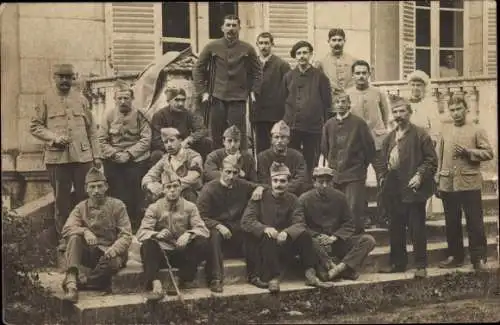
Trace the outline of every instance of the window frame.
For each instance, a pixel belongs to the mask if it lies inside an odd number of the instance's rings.
[[[161,36],[159,40],[160,44],[160,50],[163,55],[163,47],[165,43],[190,44],[193,52],[197,52],[198,48],[198,39],[197,34],[198,36],[197,30],[198,26],[197,15],[198,10],[196,2],[189,2],[189,12],[188,16],[189,22],[190,37],[188,38],[168,37],[170,36],[163,35],[163,29],[161,32]],[[164,15],[162,9],[161,14],[161,24],[163,23]]]

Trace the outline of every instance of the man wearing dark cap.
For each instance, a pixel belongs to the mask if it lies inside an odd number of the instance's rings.
[[[67,240],[66,255],[66,275],[62,285],[65,292],[64,299],[76,303],[78,299],[78,289],[83,288],[97,290],[109,290],[111,285],[111,277],[127,264],[128,250],[132,240],[131,227],[125,204],[121,200],[105,195],[108,188],[105,176],[93,166],[85,177],[86,190],[89,198],[77,204],[71,213],[62,230],[62,236]]]
[[[214,179],[219,179],[222,168],[222,162],[225,157],[229,155],[238,155],[241,164],[240,177],[253,182],[257,181],[257,176],[255,166],[255,161],[252,155],[247,151],[240,151],[240,147],[241,133],[237,127],[234,125],[225,130],[223,135],[224,143],[224,148],[216,149],[208,155],[204,165],[204,174],[205,182],[208,182]]]
[[[193,69],[193,76],[196,94],[201,96],[201,102],[208,106],[209,112],[209,120],[208,124],[215,149],[223,147],[222,135],[225,129],[234,124],[241,130],[241,150],[247,150],[246,111],[246,102],[249,96],[251,101],[255,103],[256,95],[260,89],[262,81],[262,69],[256,52],[253,46],[243,41],[239,40],[240,20],[237,16],[227,14],[224,18],[222,29],[225,37],[212,41],[206,45],[201,52],[197,62]]]
[[[95,162],[97,167],[101,166],[101,157],[100,148],[97,137],[97,130],[96,123],[89,108],[89,103],[81,94],[71,88],[74,75],[73,66],[69,64],[54,65],[54,77],[55,87],[51,87],[44,95],[39,98],[35,106],[35,115],[31,120],[30,131],[33,136],[45,142],[44,160],[49,176],[49,180],[54,192],[55,202],[55,230],[59,236],[63,226],[72,208],[71,188],[74,187],[76,203],[86,198],[84,179],[86,174]],[[66,244],[62,243],[59,248],[63,248]]]
[[[426,277],[427,257],[426,214],[426,201],[434,192],[434,178],[437,167],[437,157],[432,140],[426,130],[410,122],[412,111],[410,103],[401,97],[396,96],[390,97],[391,112],[398,127],[392,130],[382,144],[382,155],[384,159],[384,166],[382,184],[382,191],[383,201],[389,216],[390,223],[389,227],[390,241],[390,266],[380,271],[389,273],[398,272],[405,272],[408,261],[406,246],[407,225],[411,232],[416,270],[415,274],[416,278]]]
[[[331,108],[331,90],[329,81],[325,74],[316,68],[311,66],[310,61],[312,55],[313,49],[312,45],[306,41],[299,41],[292,48],[290,55],[297,60],[297,64],[296,68],[288,72],[285,76],[282,85],[282,94],[285,101],[285,113],[283,119],[291,129],[290,142],[290,147],[302,152],[306,162],[309,178],[318,162],[322,128],[327,119],[327,115]]]
[[[167,88],[165,92],[168,103],[168,105],[153,114],[151,125],[152,130],[151,153],[151,161],[153,165],[162,157],[165,152],[165,148],[161,138],[160,129],[171,127],[179,130],[182,140],[182,144],[184,148],[190,148],[199,153],[204,161],[211,151],[212,145],[211,141],[208,137],[208,131],[204,125],[202,117],[185,106],[187,96],[186,91],[182,88]]]
[[[133,232],[137,230],[143,214],[144,194],[141,188],[141,182],[149,167],[151,129],[148,122],[143,115],[139,113],[137,109],[132,107],[133,91],[125,82],[118,82],[115,91],[116,108],[107,112],[98,132],[104,163],[104,171],[108,179],[109,189],[108,195],[119,199],[125,203],[132,225]]]
[[[297,212],[297,197],[287,191],[288,183],[291,174],[288,168],[282,163],[273,162],[270,168],[271,182],[271,189],[267,188],[263,192],[261,201],[249,201],[241,220],[241,227],[250,237],[247,243],[252,246],[252,257],[256,258],[257,271],[255,276],[249,282],[260,288],[268,288],[270,292],[278,292],[280,288],[280,276],[284,271],[284,259],[290,261],[298,253],[305,271],[306,285],[321,287],[327,286],[316,277],[316,268],[319,264],[319,259],[314,249],[311,236],[306,230],[303,215]]]

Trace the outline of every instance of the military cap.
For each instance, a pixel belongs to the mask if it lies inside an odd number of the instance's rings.
[[[313,47],[309,42],[305,41],[300,41],[296,43],[295,43],[292,48],[290,52],[290,56],[293,58],[297,57],[296,56],[296,51],[301,48],[304,47],[308,47],[311,53],[313,52]]]
[[[171,87],[167,87],[165,91],[165,94],[168,101],[172,100],[173,99],[179,95],[183,95],[183,96],[187,97],[186,92],[183,88]]]
[[[87,173],[85,178],[85,182],[86,184],[92,182],[103,181],[107,181],[105,176],[104,175],[100,170],[95,167],[91,167],[89,171]]]
[[[288,125],[282,120],[281,120],[276,123],[273,126],[270,133],[273,134],[277,134],[281,135],[290,136],[290,129]]]
[[[419,70],[415,70],[407,76],[407,81],[417,81],[419,80],[423,82],[426,86],[428,85],[430,80],[428,75],[423,71]]]
[[[284,175],[291,176],[291,174],[289,168],[283,163],[279,163],[275,161],[274,160],[270,167],[270,176],[272,177],[280,175]]]
[[[240,155],[232,154],[230,154],[223,159],[223,167],[225,164],[238,169],[242,169],[241,168]]]
[[[175,182],[180,180],[179,176],[172,170],[172,169],[168,168],[164,170],[161,175],[161,182],[163,185]]]
[[[239,129],[234,125],[231,126],[224,131],[223,136],[225,138],[229,138],[239,140],[241,137],[241,133]]]
[[[396,95],[393,95],[389,96],[389,104],[391,109],[394,108],[402,106],[405,106],[410,110],[408,111],[412,112],[411,105],[409,101],[402,97]]]
[[[333,36],[341,36],[345,41],[346,36],[344,30],[341,28],[333,28],[329,30],[328,37],[329,41]]]
[[[313,171],[313,177],[326,176],[328,176],[333,177],[334,175],[333,169],[332,169],[328,167],[315,167]]]
[[[74,75],[74,68],[72,64],[55,64],[53,67],[53,73],[57,75]]]
[[[166,127],[168,128],[162,128],[160,131],[162,140],[163,139],[165,139],[171,136],[180,136],[180,133],[178,129],[170,127]]]

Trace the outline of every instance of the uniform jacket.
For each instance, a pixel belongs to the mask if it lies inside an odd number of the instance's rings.
[[[227,154],[224,148],[220,148],[211,152],[207,157],[204,166],[204,172],[205,182],[220,178],[221,171],[223,166],[223,161]],[[255,162],[253,156],[246,151],[242,151],[240,159],[242,166],[241,170],[245,174],[241,177],[252,182],[257,182],[257,175],[255,167]]]
[[[485,131],[474,124],[469,122],[461,126],[456,126],[453,124],[444,124],[440,134],[437,147],[438,159],[438,168],[437,179],[439,186],[439,190],[447,192],[475,190],[480,190],[482,186],[482,176],[480,170],[480,162],[493,159],[493,151],[488,139]],[[456,157],[453,153],[453,147],[456,143],[464,147],[469,150],[469,157]]]
[[[209,79],[208,68],[211,60],[215,61],[215,75],[213,89],[213,96],[221,100],[230,101],[246,101],[251,90],[258,94],[261,87],[262,79],[262,68],[256,52],[252,45],[243,41],[239,40],[230,43],[224,38],[220,38],[209,43],[204,47],[199,56],[198,60],[193,69],[193,76],[195,88],[197,95],[201,95],[202,93],[209,92]]]
[[[165,250],[174,250],[176,247],[176,241],[180,236],[186,232],[191,234],[191,238],[199,237],[208,238],[209,232],[205,224],[201,218],[198,209],[195,204],[186,200],[181,197],[173,206],[164,198],[162,198],[149,206],[146,211],[140,227],[137,232],[137,238],[139,242],[143,242],[159,232],[163,229],[167,228],[171,235],[164,241],[158,241],[161,248]]]
[[[55,88],[51,88],[40,98],[35,107],[35,115],[31,120],[30,131],[33,136],[45,142],[44,161],[47,164],[59,164],[79,162],[88,162],[101,157],[100,148],[97,137],[97,128],[89,107],[88,101],[79,93],[72,89],[67,96],[62,96],[58,95]],[[71,142],[66,146],[62,148],[56,147],[53,143],[57,136],[65,135],[69,137]]]
[[[91,200],[87,199],[77,204],[70,214],[62,230],[62,235],[64,239],[74,235],[82,235],[86,229],[90,230],[97,238],[98,242],[98,247],[104,251],[110,247],[120,256],[126,257],[128,253],[128,249],[132,241],[132,233],[130,221],[125,204],[121,200],[111,197],[106,197],[105,202],[100,206],[93,204]]]
[[[330,52],[323,57],[318,63],[317,66],[329,79],[332,91],[332,97],[335,90],[346,89],[353,85],[352,72],[352,64],[357,60],[349,54],[344,53],[338,58]]]
[[[243,230],[252,234],[260,238],[264,233],[264,229],[268,227],[274,227],[278,232],[285,231],[293,240],[305,231],[305,226],[303,216],[295,212],[298,203],[297,198],[294,194],[287,192],[284,193],[283,197],[274,197],[271,189],[265,189],[261,200],[257,201],[249,201],[242,218],[241,222],[241,226]]]
[[[345,195],[341,192],[333,188],[328,188],[324,195],[320,195],[317,189],[312,189],[299,196],[296,214],[303,216],[308,230],[314,237],[320,234],[325,234],[329,236],[334,235],[340,239],[345,240],[355,234],[355,226],[353,222],[352,214]]]
[[[138,162],[148,159],[150,155],[151,131],[149,124],[146,120],[136,109],[132,109],[126,116],[116,108],[106,114],[105,118],[98,131],[98,137],[101,147],[102,154],[104,159],[111,159],[113,155],[121,151],[130,153],[134,157],[133,161]]]

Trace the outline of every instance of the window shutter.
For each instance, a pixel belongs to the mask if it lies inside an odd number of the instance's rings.
[[[497,76],[497,33],[496,29],[497,25],[496,16],[496,1],[489,0],[485,2],[486,7],[487,21],[487,44],[485,44],[485,48],[487,52],[486,73],[490,76]]]
[[[308,24],[308,2],[268,2],[268,20],[269,32],[274,36],[275,40],[274,54],[282,58],[294,66],[296,61],[290,57],[290,49],[298,40],[308,40],[309,25]]]
[[[416,52],[415,48],[416,42],[416,33],[415,29],[416,25],[415,12],[415,1],[401,1],[399,4],[399,36],[400,54],[400,79],[405,79],[407,75],[415,70],[416,62]]]
[[[465,61],[464,68],[468,68],[469,76],[476,76],[484,74],[483,53],[483,1],[470,1],[465,3],[469,8],[464,12],[468,12],[469,32],[465,39],[468,43],[469,48],[464,50],[469,52],[463,53],[469,56],[466,63]],[[464,74],[467,75],[464,70]]]
[[[115,75],[121,75],[141,72],[144,68],[154,60],[157,55],[161,54],[160,42],[161,30],[161,3],[133,2],[126,3],[106,3],[106,26],[108,35],[109,65]]]

